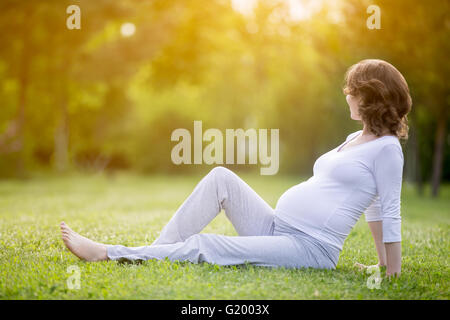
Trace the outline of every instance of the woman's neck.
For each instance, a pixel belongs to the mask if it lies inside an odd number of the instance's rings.
[[[361,136],[370,136],[374,134],[370,132],[368,128],[368,125],[367,127],[364,123],[363,128]]]
[[[376,135],[371,132],[366,124],[363,124],[363,128],[362,132],[361,137],[365,137],[369,138],[372,137],[376,137],[374,136]],[[387,129],[385,129],[381,136],[390,134]]]

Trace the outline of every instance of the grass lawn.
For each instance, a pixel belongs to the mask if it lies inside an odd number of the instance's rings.
[[[443,186],[440,199],[419,198],[411,186],[404,183],[402,201],[403,266],[401,279],[390,281],[383,279],[380,289],[368,289],[367,282],[369,275],[357,271],[353,265],[355,261],[374,265],[377,261],[374,245],[366,222],[362,217],[347,239],[336,270],[268,268],[251,266],[224,266],[152,260],[137,264],[110,262],[87,263],[80,261],[65,248],[59,234],[59,222],[64,220],[77,232],[99,242],[137,246],[150,244],[178,207],[191,192],[202,176],[150,176],[118,175],[113,177],[97,176],[39,177],[27,181],[7,180],[0,181],[0,299],[449,299],[449,266],[450,186]],[[241,177],[274,207],[278,198],[286,189],[303,180],[297,177],[245,175]],[[237,234],[222,212],[202,233]],[[73,274],[66,270],[71,266],[78,266],[80,274],[80,290],[68,289],[67,281]]]

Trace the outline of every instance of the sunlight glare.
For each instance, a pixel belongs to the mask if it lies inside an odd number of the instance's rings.
[[[279,0],[282,2],[286,2],[289,9],[289,15],[288,19],[295,21],[305,20],[311,18],[313,14],[319,11],[325,4],[328,5],[333,4],[332,2],[324,0]],[[252,15],[254,9],[258,4],[258,0],[232,0],[232,6],[234,10],[246,16]]]
[[[121,35],[125,37],[129,37],[133,35],[134,34],[136,29],[134,24],[132,23],[127,22],[127,23],[122,24],[120,29]]]

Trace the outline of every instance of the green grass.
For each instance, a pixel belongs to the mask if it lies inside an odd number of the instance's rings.
[[[336,270],[267,268],[248,265],[238,266],[225,266],[152,260],[137,264],[110,262],[88,263],[80,261],[65,249],[59,234],[59,222],[64,220],[76,231],[99,242],[137,246],[150,244],[181,203],[191,192],[201,176],[148,176],[119,175],[112,178],[99,175],[95,176],[41,177],[25,181],[8,180],[0,181],[0,299],[449,299],[449,259],[450,186],[444,186],[440,199],[418,197],[411,186],[404,184],[402,199],[403,264],[401,277],[393,282],[383,279],[380,289],[369,289],[366,284],[369,275],[357,271],[353,266],[355,261],[371,265],[377,262],[376,253],[368,227],[363,217],[357,224],[346,241]],[[289,187],[300,182],[302,178],[275,176],[240,175],[273,207],[280,195]],[[235,230],[222,212],[203,232],[236,235]],[[79,267],[81,289],[69,290],[66,280],[72,275],[66,271],[72,264]]]

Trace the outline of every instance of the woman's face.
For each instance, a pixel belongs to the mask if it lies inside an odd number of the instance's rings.
[[[356,120],[361,120],[361,118],[358,109],[359,100],[357,97],[350,95],[346,95],[346,100],[349,106],[350,110],[350,115],[351,119]]]

